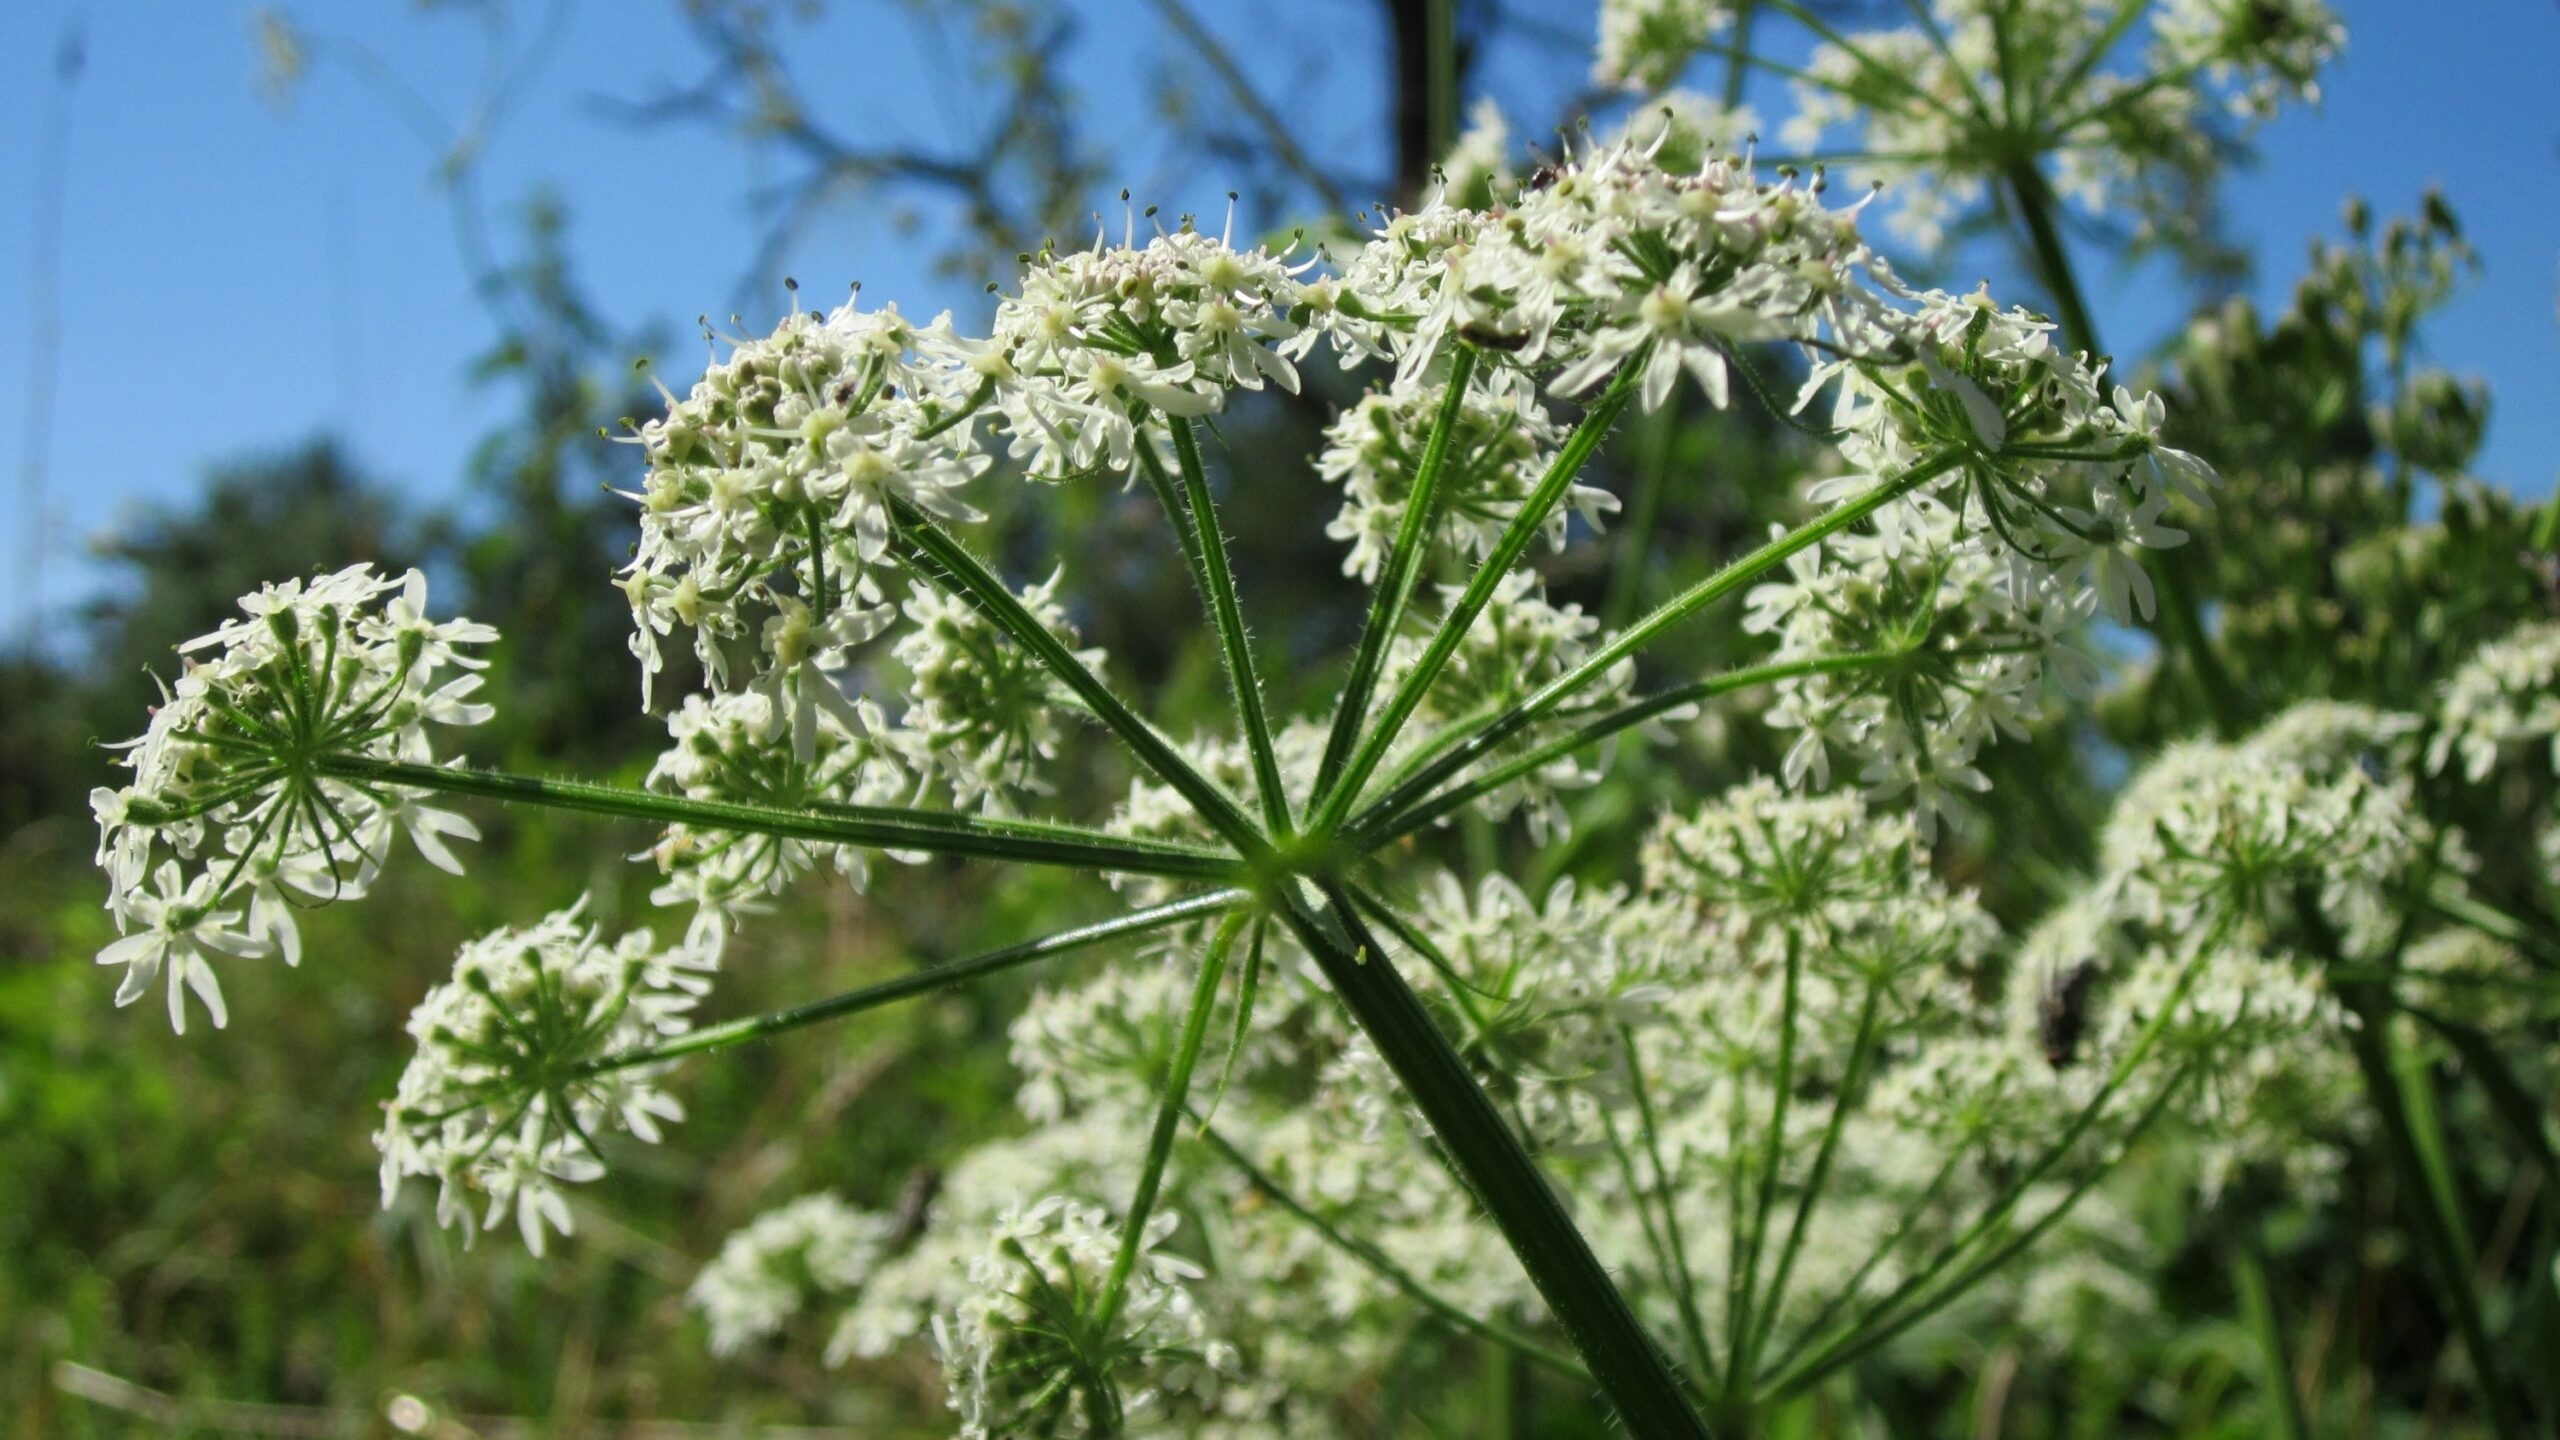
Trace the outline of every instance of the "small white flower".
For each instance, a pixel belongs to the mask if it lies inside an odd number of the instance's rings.
[[[268,944],[240,926],[241,912],[217,908],[215,877],[208,872],[185,878],[176,860],[164,861],[152,878],[151,887],[131,893],[126,900],[130,924],[137,931],[109,945],[98,957],[98,964],[125,966],[125,975],[115,997],[120,1007],[140,999],[166,970],[169,1015],[173,1031],[183,1034],[186,1027],[185,993],[192,991],[203,1004],[217,1029],[227,1025],[227,1011],[216,975],[208,961],[209,953],[250,958],[270,953]]]

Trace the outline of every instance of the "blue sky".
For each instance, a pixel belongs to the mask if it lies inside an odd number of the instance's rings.
[[[261,97],[248,6],[201,0],[12,0],[0,10],[0,448],[9,539],[0,558],[0,637],[26,634],[25,524],[35,196],[59,87],[51,79],[57,40],[75,20],[86,32],[86,67],[69,96],[59,300],[62,330],[45,496],[43,601],[55,615],[103,582],[87,544],[142,503],[184,497],[212,463],[333,431],[382,482],[421,500],[453,497],[470,447],[506,410],[463,373],[492,333],[471,295],[426,144],[345,66],[320,65],[287,107]],[[2483,472],[2530,494],[2547,492],[2560,465],[2560,103],[2547,78],[2560,58],[2560,6],[2539,0],[2340,0],[2351,40],[2318,111],[2291,111],[2261,137],[2259,163],[2229,185],[2234,230],[2262,254],[2259,294],[2280,303],[2311,234],[2336,234],[2341,197],[2360,191],[2382,216],[2409,210],[2429,183],[2451,195],[2487,268],[2432,330],[2432,362],[2489,378],[2498,399]],[[686,79],[693,55],[666,0],[567,5],[565,28],[487,153],[480,183],[500,222],[545,184],[569,205],[579,278],[609,315],[685,333],[694,314],[728,310],[758,233],[744,202],[777,179],[775,162],[696,126],[638,130],[603,115],[598,102]],[[1306,0],[1275,27],[1244,5],[1195,5],[1235,39],[1264,92],[1327,118],[1311,139],[1325,154],[1375,155],[1374,7],[1363,0]],[[892,5],[849,6],[802,42],[839,129],[929,138],[970,120],[970,97]],[[1073,71],[1105,138],[1131,157],[1127,182],[1173,209],[1213,205],[1224,179],[1175,169],[1147,142],[1146,78],[1179,58],[1142,0],[1085,0]],[[849,278],[915,312],[971,302],[971,287],[930,272],[919,244],[890,215],[840,208],[786,263],[813,296],[833,296]],[[435,107],[459,116],[479,86],[484,55],[473,26],[411,5],[309,3],[301,18],[370,45]],[[2129,350],[2178,321],[2176,297],[2154,276],[2098,274],[2092,295],[2117,345]],[[1542,51],[1522,40],[1495,57],[1494,84],[1535,89]],[[1588,33],[1588,8],[1558,0],[1539,8]],[[1361,64],[1329,63],[1325,43],[1355,45]]]

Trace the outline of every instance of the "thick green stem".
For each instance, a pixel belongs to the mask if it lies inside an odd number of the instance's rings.
[[[314,762],[319,773],[358,784],[378,784],[484,798],[612,817],[871,848],[1008,860],[1099,871],[1221,881],[1238,879],[1243,868],[1235,858],[1209,851],[1064,826],[889,807],[827,806],[800,810],[723,801],[697,800],[598,783],[334,754]]]
[[[1548,1182],[1339,887],[1316,888],[1304,882],[1285,888],[1283,917],[1311,953],[1325,977],[1421,1109],[1444,1150],[1492,1218],[1632,1436],[1705,1437],[1708,1433],[1662,1350],[1635,1315]]]
[[[1241,889],[1224,889],[1126,913],[1118,917],[917,972],[796,1007],[695,1030],[667,1042],[598,1058],[581,1069],[583,1074],[600,1073],[738,1045],[856,1014],[1114,939],[1150,932],[1234,907],[1251,897]]]
[[[1473,1334],[1564,1375],[1589,1381],[1591,1372],[1576,1358],[1547,1348],[1509,1328],[1477,1316],[1438,1295],[1373,1244],[1349,1234],[1306,1205],[1255,1164],[1218,1130],[1204,1125],[1200,1132],[1203,1139],[1260,1194],[1315,1231],[1321,1238],[1359,1262],[1430,1313],[1463,1332]]]
[[[1450,372],[1421,457],[1413,473],[1393,547],[1374,587],[1370,607],[1320,763],[1312,803],[1322,806],[1351,756],[1373,697],[1375,684],[1420,577],[1438,510],[1438,490],[1448,465],[1456,425],[1478,361],[1474,348],[1460,343],[1451,355]]]
[[[1230,911],[1213,934],[1205,951],[1193,994],[1162,1082],[1163,1086],[1137,1185],[1124,1219],[1119,1245],[1098,1305],[1097,1327],[1107,1334],[1126,1293],[1127,1284],[1144,1249],[1145,1233],[1187,1104],[1191,1080],[1204,1044],[1229,954],[1244,924],[1251,918],[1249,912],[1239,909]]]
[[[1235,697],[1267,827],[1275,837],[1288,835],[1291,827],[1290,805],[1274,749],[1261,683],[1235,585],[1222,526],[1212,497],[1192,422],[1182,417],[1166,418],[1174,442],[1211,618],[1220,640],[1231,691]],[[1141,460],[1152,468],[1161,465],[1143,443],[1140,447]]]
[[[1646,360],[1645,351],[1629,357],[1580,421],[1444,619],[1412,670],[1407,674],[1332,789],[1326,795],[1309,831],[1320,835],[1334,833],[1357,799],[1361,790],[1506,576],[1533,540],[1635,394]]]

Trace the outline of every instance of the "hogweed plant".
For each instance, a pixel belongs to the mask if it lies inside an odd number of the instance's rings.
[[[425,1177],[448,1225],[515,1229],[537,1254],[625,1141],[660,1142],[691,1059],[1106,944],[1121,958],[1041,990],[1011,1029],[1027,1133],[970,1150],[919,1214],[887,1215],[811,1194],[741,1230],[691,1290],[717,1351],[732,1352],[827,1304],[835,1360],[930,1348],[965,1434],[1308,1436],[1344,1429],[1341,1393],[1434,1333],[1590,1387],[1639,1436],[1744,1432],[1916,1329],[2058,1315],[2132,1294],[2109,1167],[2165,1121],[2218,1137],[2211,1175],[2273,1161],[2317,1187],[2332,1174],[2283,1146],[2307,1106],[2338,1127],[2372,1028],[2325,978],[2401,963],[2411,895],[2458,914],[2466,851],[2412,796],[2559,733],[2547,634],[2486,653],[2429,717],[2312,707],[2230,742],[2175,749],[2124,793],[2093,883],[2021,937],[1931,867],[1931,845],[1987,785],[1981,753],[2096,685],[2090,628],[2155,614],[2149,552],[2213,502],[2214,471],[2163,439],[2164,407],[2024,310],[1904,282],[1819,184],[1718,149],[1666,166],[1666,127],[1637,125],[1471,207],[1447,195],[1385,219],[1344,255],[1244,248],[1189,223],[1029,256],[984,336],[854,303],[726,343],[697,385],[636,431],[641,543],[623,574],[645,701],[668,702],[669,747],[638,788],[472,769],[451,758],[491,630],[427,617],[423,580],[352,570],[247,596],[241,620],[197,642],[98,811],[126,1003],[164,983],[178,1025],[191,993],[220,1025],[222,965],[298,953],[296,908],[362,895],[402,843],[449,870],[471,824],[442,806],[483,799],[645,820],[677,940],[602,935],[577,907],[470,943],[409,1024],[418,1048],[379,1129],[386,1197]],[[1801,519],[1622,627],[1548,598],[1536,554],[1592,544],[1617,505],[1585,472],[1613,426],[1687,388],[1723,408],[1743,389],[1822,439],[1830,473],[1801,492]],[[858,888],[883,857],[1056,867],[1108,878],[1118,915],[761,1017],[698,1021],[725,957],[755,948],[758,911],[813,871]],[[1374,377],[1315,457],[1367,615],[1326,704],[1300,715],[1270,709],[1227,538],[1258,497],[1210,483],[1215,416],[1324,362]],[[1168,734],[1077,633],[1078,552],[1003,574],[969,538],[998,474],[1035,502],[1068,484],[1144,486],[1224,662],[1226,727]],[[1660,815],[1620,881],[1531,887],[1417,842],[1481,816],[1555,836],[1612,755],[1739,697],[1788,737],[1781,772]],[[1759,661],[1703,677],[1646,666],[1653,641],[1702,622],[1738,627]],[[1107,810],[1069,814],[1057,778],[1092,735],[1123,751],[1135,778]],[[2070,1260],[2018,1279],[2011,1261],[2056,1232],[2081,1237]],[[1750,352],[1801,354],[1801,390],[1777,397]],[[2500,960],[2449,940],[2423,966],[2450,977]]]

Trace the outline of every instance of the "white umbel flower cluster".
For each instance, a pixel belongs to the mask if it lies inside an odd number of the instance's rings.
[[[2119,385],[2102,397],[2098,371],[2052,346],[2045,323],[1976,296],[1924,295],[1908,370],[1872,365],[1840,366],[1833,419],[1855,473],[1814,487],[1816,501],[1849,497],[1935,453],[1966,452],[1945,478],[1888,504],[1869,531],[1845,533],[1791,558],[1788,576],[1754,589],[1746,628],[1777,636],[1781,663],[1866,652],[1874,663],[1786,680],[1768,720],[1800,733],[1785,761],[1790,784],[1827,782],[1832,748],[1848,751],[1874,797],[1912,793],[1927,824],[1960,792],[1988,787],[1973,759],[2000,732],[2016,734],[2042,715],[2053,689],[2084,696],[2096,685],[2096,665],[2067,642],[2100,608],[2119,623],[2153,616],[2156,601],[2141,553],[2181,545],[2188,535],[2163,519],[2173,498],[2208,507],[2212,472],[2194,457],[2159,442],[2160,402]]]
[[[1121,1244],[1118,1229],[1104,1211],[1053,1196],[1005,1214],[969,1268],[970,1293],[955,1309],[934,1318],[933,1337],[949,1379],[951,1407],[960,1414],[963,1440],[1026,1433],[1106,1437],[1146,1423],[1165,1404],[1165,1390],[1214,1392],[1214,1372],[1232,1363],[1232,1351],[1211,1340],[1186,1285],[1204,1274],[1198,1266],[1160,1247],[1179,1222],[1169,1213],[1151,1218],[1124,1292],[1112,1297],[1105,1284]]]
[[[810,1194],[763,1214],[726,1240],[717,1258],[703,1268],[687,1292],[687,1303],[705,1317],[713,1353],[727,1356],[775,1333],[814,1295],[833,1295],[857,1290],[885,1254],[896,1229],[890,1217],[853,1208],[829,1193]]]
[[[606,1172],[597,1138],[611,1130],[656,1144],[663,1124],[682,1119],[683,1107],[657,1083],[665,1065],[612,1063],[691,1029],[690,1015],[717,965],[717,952],[700,939],[662,950],[645,929],[609,942],[584,919],[585,900],[526,928],[497,930],[462,947],[452,979],[428,992],[407,1024],[417,1047],[376,1136],[386,1209],[406,1176],[432,1177],[439,1183],[438,1220],[472,1235],[512,1214],[529,1251],[543,1253],[546,1230],[570,1234],[573,1220],[561,1186],[591,1181]]]
[[[1603,0],[1599,8],[1598,46],[1592,73],[1594,83],[1632,90],[1659,90],[1671,84],[1707,41],[1723,33],[1731,24],[1731,0]]]
[[[1979,0],[1930,0],[1922,24],[1832,35],[1816,47],[1793,88],[1799,109],[1779,131],[1785,144],[1806,151],[1845,151],[1852,175],[1894,184],[1894,223],[1921,244],[1936,246],[1953,220],[1979,206],[1993,184],[2008,184],[2023,152],[2032,167],[2050,155],[2055,189],[2094,210],[2105,209],[2161,172],[2210,168],[2215,102],[2247,124],[2263,120],[2285,99],[2317,100],[2316,75],[2343,46],[2343,30],[2322,0],[2168,0],[2155,6],[2102,0],[2039,0],[1994,4]]]
[[[1536,896],[1499,877],[1471,885],[1437,874],[1400,910],[1411,925],[1379,932],[1546,1167],[1638,1309],[1670,1344],[1684,1331],[1681,1290],[1722,1286],[1738,1253],[1726,1230],[1766,1165],[1788,1196],[1824,1165],[1823,1200],[1792,1244],[1781,1206],[1756,1260],[1764,1282],[1785,1250],[1791,1281],[1770,1330],[1782,1349],[1839,1303],[1874,1303],[1951,1241],[2040,1149],[2059,1142],[2140,1009],[2093,1012],[2084,1052],[2057,1065],[1982,998],[1998,989],[1999,929],[1972,898],[1934,879],[1912,818],[1872,811],[1855,795],[1795,796],[1762,781],[1661,823],[1647,847],[1644,885],[1634,892],[1564,884]],[[1465,1312],[1518,1328],[1542,1322],[1535,1292],[1515,1265],[1490,1262],[1464,1191],[1428,1151],[1426,1130],[1379,1055],[1331,1002],[1309,957],[1276,925],[1238,943],[1255,999],[1222,996],[1158,1210],[1200,1230],[1162,1277],[1177,1326],[1084,1369],[1114,1338],[1083,1328],[1081,1302],[1117,1240],[1107,1200],[1129,1193],[1134,1157],[1110,1140],[1146,1126],[1202,936],[1180,936],[1035,998],[1011,1031],[1029,1135],[985,1144],[958,1163],[913,1240],[833,1298],[848,1305],[832,1353],[875,1357],[936,1335],[964,1418],[994,1429],[1042,1392],[1064,1434],[1086,1424],[1060,1398],[1108,1385],[1138,1433],[1345,1435],[1361,1431],[1332,1405],[1347,1375],[1381,1373],[1411,1339],[1410,1282]],[[1975,1323],[2076,1307],[2095,1325],[2106,1312],[2071,1297],[2131,1293],[2145,1249],[2131,1242],[2092,1253],[2070,1287],[1987,1291],[1963,1313]],[[2065,1154],[2064,1178],[2107,1160],[2149,1085],[2116,1097]],[[2242,1030],[2194,1015],[2181,1054]],[[2036,1221],[2069,1187],[2048,1182],[2026,1199],[2019,1223]],[[1358,1256],[1310,1226],[1308,1214],[1368,1248]],[[1730,1341],[1713,1309],[1699,1319],[1711,1344]],[[1150,1431],[1131,1396],[1160,1395]],[[1202,1335],[1234,1337],[1233,1353],[1210,1350]]]
[[[494,712],[473,699],[484,663],[468,652],[497,638],[487,625],[427,618],[427,579],[416,570],[394,578],[359,565],[309,580],[270,584],[240,602],[245,616],[179,648],[185,664],[142,737],[119,746],[132,781],[90,796],[101,834],[96,860],[109,879],[108,909],[125,937],[102,952],[99,963],[125,967],[117,1004],[137,1001],[165,971],[173,1028],[185,1029],[185,993],[193,991],[220,1027],[227,1017],[210,957],[302,956],[295,908],[360,895],[370,887],[401,831],[430,863],[459,874],[448,840],[478,838],[468,819],[422,803],[423,792],[365,776],[364,762],[439,763],[435,742],[443,729],[479,724]]]
[[[1010,813],[1019,799],[1050,789],[1039,768],[1057,755],[1062,736],[1059,687],[1046,668],[970,604],[928,586],[919,586],[904,607],[912,628],[900,638],[893,653],[910,675],[901,735],[917,761],[939,777],[958,807]],[[1056,598],[1062,574],[1020,592],[1023,609],[1063,643],[1088,670],[1101,666],[1103,651],[1076,648],[1076,632]]]
[[[2548,741],[2550,764],[2560,770],[2560,623],[2527,624],[2502,639],[2482,646],[2449,680],[2436,708],[2436,724],[2427,755],[2428,770],[2440,772],[2458,756],[2464,777],[2475,784],[2487,778],[2503,757],[2529,745]]]
[[[2104,883],[2119,911],[2164,935],[2220,935],[2238,944],[2263,944],[2312,926],[2332,933],[2308,938],[2366,959],[2391,941],[2402,893],[2429,859],[2444,853],[2413,796],[2409,718],[2355,707],[2318,704],[2289,711],[2237,746],[2192,742],[2166,753],[2123,792],[2101,842]]]
[[[1782,714],[1809,731],[1793,773],[1817,778],[1831,747],[1850,750],[1876,794],[1917,791],[1926,813],[1974,779],[1970,758],[1992,733],[2031,718],[2049,662],[2077,673],[2057,638],[2102,602],[2120,616],[2151,606],[2136,551],[2184,539],[2162,516],[2172,493],[2202,498],[2203,465],[2158,444],[2159,407],[2052,347],[2043,323],[1974,298],[1911,291],[1857,236],[1856,207],[1835,211],[1795,177],[1763,185],[1746,164],[1667,120],[1643,138],[1587,146],[1489,210],[1437,200],[1384,224],[1337,267],[1234,246],[1184,224],[1146,240],[1036,256],[984,340],[851,305],[743,343],[638,438],[650,457],[640,553],[626,574],[644,666],[686,627],[714,694],[757,691],[803,767],[816,761],[822,717],[907,763],[958,805],[1001,812],[1042,791],[1062,733],[1058,690],[932,567],[914,568],[898,531],[973,517],[957,493],[999,451],[1040,478],[1167,469],[1171,428],[1220,409],[1232,391],[1297,385],[1297,364],[1322,342],[1346,363],[1386,356],[1394,379],[1334,423],[1320,469],[1346,492],[1331,534],[1349,543],[1348,574],[1379,577],[1412,497],[1433,416],[1452,415],[1422,562],[1465,565],[1493,551],[1533,498],[1551,545],[1598,525],[1616,501],[1553,471],[1565,434],[1543,397],[1616,392],[1653,409],[1685,375],[1717,406],[1729,401],[1732,345],[1794,339],[1820,351],[1806,401],[1827,387],[1848,473],[1814,495],[1815,504],[1858,503],[1889,485],[1899,498],[1810,563],[1826,605],[1759,608],[1789,658],[1866,641],[1861,630],[1920,627],[1926,655],[1891,684],[1807,681]],[[1517,613],[1436,683],[1533,669],[1605,637],[1509,576],[1497,604]],[[862,653],[874,641],[913,677],[894,734],[850,691],[883,671]],[[1482,801],[1554,823],[1553,789],[1583,777],[1569,765]],[[1056,573],[1019,599],[1072,647]],[[1879,570],[1897,570],[1898,613],[1861,614]],[[1448,395],[1458,345],[1478,359],[1469,385]],[[1923,584],[1932,566],[1955,577],[1943,597]],[[1461,711],[1428,697],[1425,718]]]

